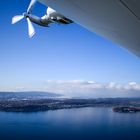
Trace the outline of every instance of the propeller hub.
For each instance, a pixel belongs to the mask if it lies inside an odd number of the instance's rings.
[[[26,18],[29,18],[29,14],[26,12],[24,14],[23,12],[23,16]]]

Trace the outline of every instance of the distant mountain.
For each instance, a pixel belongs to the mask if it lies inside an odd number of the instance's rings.
[[[42,98],[40,99],[45,98],[55,98],[60,97],[63,95],[54,93],[46,92],[40,92],[32,91],[28,91],[26,92],[0,92],[0,100],[5,100],[3,99],[8,100],[24,99],[22,100],[30,99],[37,99]]]

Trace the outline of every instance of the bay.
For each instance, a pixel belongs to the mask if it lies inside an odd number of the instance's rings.
[[[140,113],[117,113],[112,111],[112,108],[92,107],[85,107],[87,108],[66,109],[45,111],[45,112],[24,113],[0,112],[0,140],[9,140],[13,139],[26,140],[30,139],[39,140],[58,140],[56,139],[65,140],[105,140],[103,139],[112,140],[140,140]]]

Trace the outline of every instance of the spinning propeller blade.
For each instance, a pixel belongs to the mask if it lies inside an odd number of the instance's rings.
[[[30,38],[32,38],[34,36],[35,32],[35,30],[32,24],[32,23],[29,18],[27,18],[28,28],[28,33]]]
[[[18,22],[24,18],[24,16],[22,15],[16,15],[18,16],[14,16],[12,19],[12,24],[14,24]]]
[[[31,13],[36,2],[36,0],[31,0],[30,4],[27,10],[27,13]]]

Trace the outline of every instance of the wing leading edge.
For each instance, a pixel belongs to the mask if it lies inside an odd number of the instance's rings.
[[[49,6],[53,8],[67,17],[71,19],[77,23],[102,36],[115,42],[121,46],[129,50],[135,54],[140,57],[140,1],[138,0],[133,1],[129,0],[75,0],[56,0],[58,1],[52,0],[37,0],[47,6]]]

